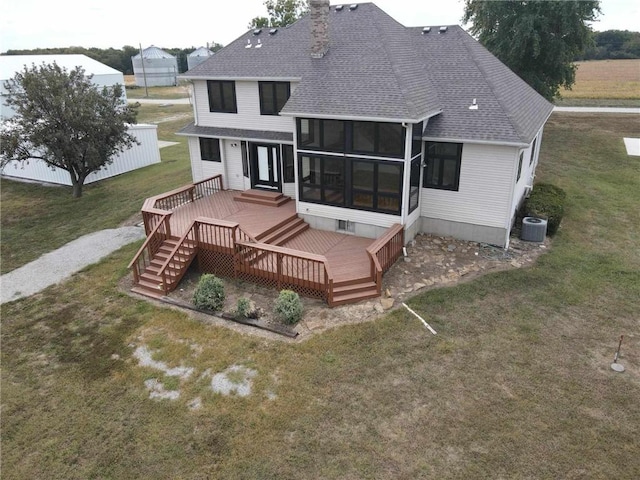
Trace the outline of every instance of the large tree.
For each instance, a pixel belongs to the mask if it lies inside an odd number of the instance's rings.
[[[249,28],[264,28],[283,27],[293,23],[308,11],[308,0],[268,0],[263,3],[267,9],[268,17],[256,17],[252,19]]]
[[[600,11],[599,1],[583,0],[541,1],[499,1],[465,0],[464,23],[471,22],[470,32],[476,36],[483,45],[542,95],[550,100],[558,96],[561,87],[570,88],[575,81],[575,65],[571,62],[591,43],[591,30],[587,23],[595,20]]]
[[[27,162],[37,158],[51,167],[66,170],[70,175],[74,197],[80,197],[85,180],[90,173],[95,172],[111,163],[114,155],[132,146],[137,141],[128,132],[127,124],[135,123],[136,111],[126,103],[121,85],[100,88],[92,82],[92,76],[87,76],[81,66],[69,71],[53,63],[26,67],[5,83],[6,95],[6,104],[14,110],[14,116],[3,122],[0,134],[0,164],[3,168],[9,161]]]

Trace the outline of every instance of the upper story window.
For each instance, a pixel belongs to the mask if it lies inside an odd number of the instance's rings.
[[[517,173],[516,184],[520,179],[522,171],[523,161],[524,151],[521,151],[520,153],[517,171]]]
[[[462,144],[438,142],[426,142],[425,159],[427,166],[423,178],[423,187],[448,190],[458,191],[459,183],[461,160]]]
[[[279,82],[265,81],[259,83],[260,109],[261,115],[279,115],[280,112],[289,98],[290,94],[290,82]]]
[[[298,148],[305,150],[317,150],[331,152],[357,153],[389,157],[400,158],[404,157],[405,131],[401,124],[376,122],[312,119],[302,118],[298,120]]]
[[[214,138],[199,137],[200,148],[201,160],[206,161],[221,162],[221,158],[220,149],[219,139]]]
[[[537,141],[537,137],[535,138],[534,138],[531,149],[529,164],[531,166],[533,163],[535,156],[536,145]]]
[[[237,108],[235,86],[235,81],[224,81],[208,80],[207,84],[210,112],[233,113],[237,113]]]

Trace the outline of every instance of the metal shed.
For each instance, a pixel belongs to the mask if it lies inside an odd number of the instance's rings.
[[[191,69],[203,62],[211,56],[214,55],[214,52],[204,47],[200,47],[193,52],[188,55],[187,60],[188,69]]]
[[[142,57],[140,53],[131,58],[137,86],[145,86],[145,76],[147,86],[173,86],[177,84],[176,77],[178,74],[178,66],[176,57],[152,45],[142,51]]]
[[[6,105],[4,100],[6,92],[4,86],[5,81],[13,78],[17,72],[22,71],[25,66],[30,68],[34,65],[39,66],[43,64],[51,64],[55,63],[59,66],[69,71],[79,66],[85,69],[85,75],[93,75],[92,82],[100,87],[105,86],[112,86],[116,84],[124,85],[124,78],[122,73],[102,63],[81,54],[55,54],[51,55],[4,55],[0,56],[0,118],[9,118],[13,115],[13,111]],[[126,94],[123,88],[123,94],[126,100]]]

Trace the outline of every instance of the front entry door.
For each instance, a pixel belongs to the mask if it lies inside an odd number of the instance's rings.
[[[252,188],[261,188],[281,191],[280,172],[279,149],[279,145],[259,144],[251,143],[251,170]]]

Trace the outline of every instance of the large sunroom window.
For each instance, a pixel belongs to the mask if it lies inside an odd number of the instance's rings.
[[[384,213],[399,214],[401,210],[403,166],[401,162],[382,161],[339,157],[300,155],[300,201],[325,204]]]
[[[338,152],[397,158],[402,158],[404,154],[405,138],[405,128],[399,123],[319,119],[301,118],[298,122],[298,148],[304,150],[313,150],[331,152]]]

